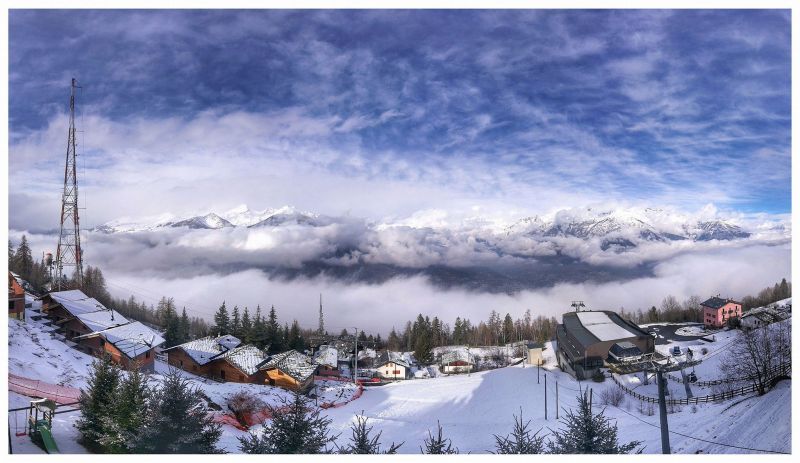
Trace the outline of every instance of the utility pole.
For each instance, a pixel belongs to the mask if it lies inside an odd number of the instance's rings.
[[[354,329],[354,361],[353,378],[353,382],[356,383],[357,381],[357,372],[358,352],[358,346],[357,348],[358,340],[358,330],[355,326]]]
[[[82,251],[80,243],[80,235],[78,201],[77,166],[75,114],[75,89],[79,88],[75,77],[71,81],[69,126],[62,196],[62,205],[60,219],[60,230],[56,258],[56,289],[61,290],[64,277],[64,266],[75,266],[74,277],[79,288],[82,284],[83,275],[82,262]]]
[[[544,379],[544,387],[545,397],[544,404],[545,420],[549,419],[548,418],[547,401],[547,377],[545,374]]]
[[[556,410],[556,418],[558,421],[559,415],[559,409],[558,390],[558,382],[556,379],[555,390]]]
[[[541,359],[539,359],[537,363],[537,384],[540,384],[540,377],[541,363]]]
[[[663,454],[671,454],[670,448],[667,414],[665,392],[665,382],[661,368],[657,368],[656,371],[658,388],[659,400],[660,424],[661,433],[662,451]]]

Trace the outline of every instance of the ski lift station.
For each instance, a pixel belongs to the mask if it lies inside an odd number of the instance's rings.
[[[655,340],[651,335],[633,323],[622,318],[619,314],[609,311],[577,311],[565,313],[556,331],[557,347],[556,354],[559,366],[565,371],[579,379],[587,379],[610,360],[609,352],[614,348],[615,352],[625,351],[629,352],[637,348],[641,355],[655,352]]]

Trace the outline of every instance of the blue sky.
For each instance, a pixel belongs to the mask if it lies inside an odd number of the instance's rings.
[[[784,11],[36,11],[9,11],[10,196],[11,205],[39,203],[47,215],[57,201],[70,77],[77,76],[84,88],[79,100],[86,199],[97,223],[122,215],[232,207],[243,202],[262,208],[290,204],[324,213],[407,214],[429,207],[456,209],[505,207],[533,213],[594,202],[625,202],[696,209],[708,204],[745,212],[789,213],[790,209],[790,12]]]

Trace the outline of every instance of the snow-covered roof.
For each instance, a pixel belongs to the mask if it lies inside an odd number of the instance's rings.
[[[179,348],[183,350],[188,355],[199,365],[204,365],[212,360],[220,354],[230,350],[217,341],[217,338],[209,336],[207,337],[201,338],[176,346],[172,347],[166,350],[171,350]]]
[[[262,370],[279,369],[301,383],[308,379],[316,370],[316,365],[314,365],[309,357],[294,350],[290,350],[273,356],[258,369]]]
[[[100,331],[117,326],[123,325],[129,323],[129,320],[114,310],[97,310],[99,311],[77,314],[76,317],[93,332]]]
[[[377,365],[383,365],[387,363],[392,362],[403,367],[410,368],[410,359],[402,353],[398,352],[389,351],[385,351],[381,353],[376,362]]]
[[[731,299],[725,299],[715,296],[714,296],[701,303],[701,307],[702,306],[708,307],[714,309],[718,309],[730,303],[739,304],[739,303]]]
[[[109,310],[97,300],[89,297],[79,290],[71,290],[67,291],[52,292],[48,294],[53,300],[64,307],[71,315],[76,316],[82,314],[100,311],[105,311]]]
[[[254,374],[259,370],[259,366],[267,359],[267,355],[263,351],[252,345],[243,345],[228,351],[218,356],[217,359],[224,359],[249,376]]]
[[[216,338],[216,342],[221,345],[227,349],[233,349],[241,345],[241,340],[231,335],[223,335]]]
[[[129,358],[133,358],[165,342],[165,340],[156,332],[139,322],[131,322],[126,324],[90,334],[84,336],[91,336],[98,335],[104,338],[108,342],[112,344]]]
[[[783,320],[788,316],[785,312],[772,307],[768,306],[766,307],[761,307],[749,310],[740,318],[744,321],[750,317],[756,318],[767,323],[770,323]]]
[[[606,341],[625,338],[628,338],[639,335],[629,330],[612,320],[606,312],[598,311],[586,311],[584,312],[578,312],[577,316],[583,326],[593,335],[601,341]]]
[[[334,367],[338,366],[338,351],[335,347],[329,346],[321,346],[319,350],[314,359],[314,363],[327,366]]]

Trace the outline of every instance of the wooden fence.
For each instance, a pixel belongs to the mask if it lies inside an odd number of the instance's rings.
[[[749,386],[744,386],[740,388],[735,388],[711,395],[697,397],[677,399],[666,399],[667,405],[686,405],[713,402],[732,399],[735,397],[745,395],[754,392],[758,390],[758,385],[754,384]],[[658,397],[652,397],[637,393],[624,385],[612,374],[613,381],[629,395],[643,402],[652,403],[659,403]],[[791,363],[785,363],[771,370],[770,375],[763,383],[768,384],[777,377],[787,375],[791,368]]]
[[[706,381],[697,381],[691,384],[702,387],[708,387],[723,384],[747,381],[751,381],[757,379],[757,375],[751,375],[749,376],[734,378],[728,378]],[[790,362],[786,362],[770,369],[766,375],[769,378],[782,374],[785,370],[785,366],[790,365]],[[669,378],[676,382],[683,383],[683,379],[675,375],[667,374]]]

